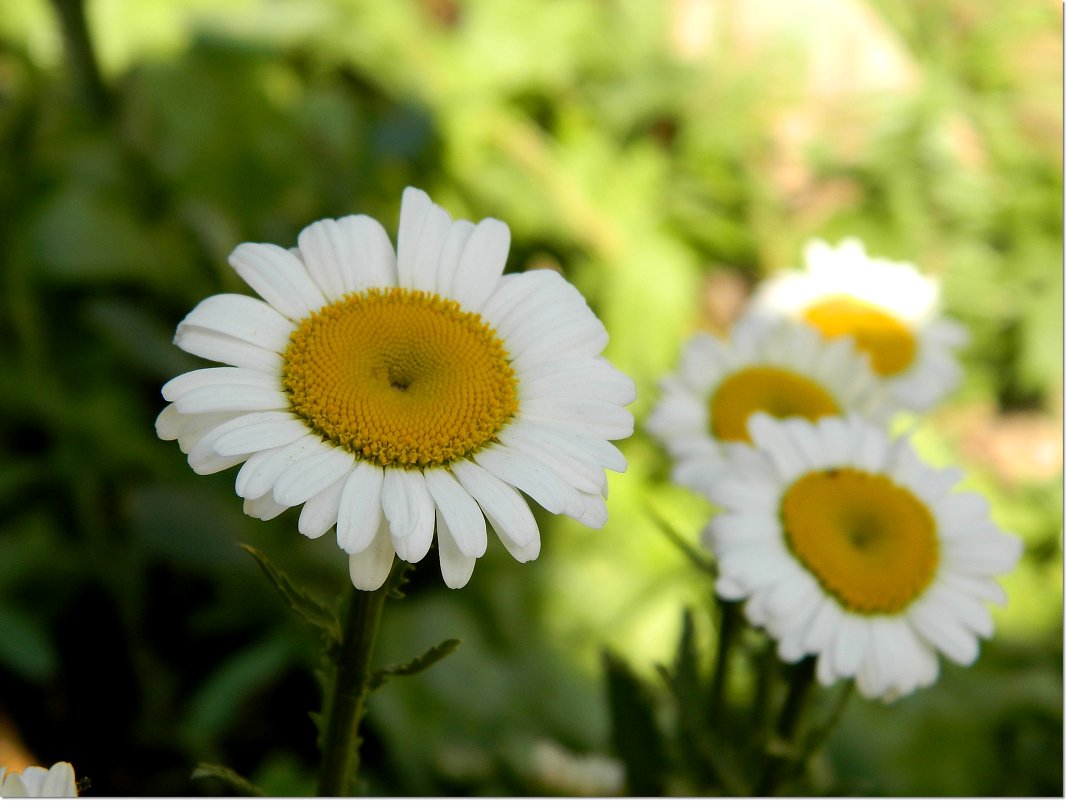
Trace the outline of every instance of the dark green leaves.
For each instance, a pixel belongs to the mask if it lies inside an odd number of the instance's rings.
[[[313,598],[305,592],[293,585],[289,578],[270,562],[264,554],[252,546],[241,544],[242,548],[254,557],[269,580],[291,609],[311,625],[322,632],[330,642],[336,643],[340,642],[340,629],[336,613]]]
[[[610,652],[603,652],[603,663],[607,681],[608,702],[611,716],[611,741],[613,749],[625,765],[628,791],[632,796],[662,796],[666,789],[667,761],[664,744],[656,723],[656,706],[652,695],[646,686],[623,660]]]
[[[401,665],[382,668],[373,671],[368,684],[369,689],[373,690],[379,687],[391,678],[397,676],[410,676],[423,672],[455,651],[459,646],[461,641],[457,639],[448,639],[432,647],[421,655],[410,661]]]

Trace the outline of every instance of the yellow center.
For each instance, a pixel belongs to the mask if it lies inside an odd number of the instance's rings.
[[[846,296],[834,296],[822,300],[806,309],[803,315],[804,320],[818,329],[825,338],[834,338],[848,335],[853,337],[859,350],[868,354],[874,371],[880,375],[895,375],[908,367],[914,359],[916,347],[915,339],[911,329],[899,320],[874,305]]]
[[[810,379],[779,367],[753,366],[742,370],[730,376],[721,383],[710,400],[710,422],[712,434],[719,440],[751,442],[747,428],[748,419],[753,413],[761,411],[778,418],[799,417],[814,421],[822,417],[839,414],[840,410],[833,398],[822,386]]]
[[[893,614],[904,610],[931,583],[938,561],[939,552],[935,521],[927,507],[910,492],[881,475],[848,468],[808,473],[798,480],[786,491],[781,504],[781,515],[787,543],[797,558],[816,576],[821,585],[847,609],[860,614]]]
[[[292,334],[284,356],[283,381],[294,411],[322,436],[366,460],[409,467],[444,464],[470,454],[489,442],[518,410],[517,383],[502,342],[478,314],[463,311],[457,303],[423,291],[393,288],[350,294],[308,316]]]

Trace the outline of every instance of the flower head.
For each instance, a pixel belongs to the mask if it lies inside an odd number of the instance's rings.
[[[174,341],[187,352],[229,365],[193,371],[167,382],[162,393],[170,403],[156,420],[159,437],[177,440],[196,473],[212,473],[243,463],[235,484],[247,514],[266,520],[302,503],[299,531],[316,538],[336,526],[337,542],[350,556],[351,580],[360,589],[376,589],[385,581],[395,554],[412,563],[424,558],[436,533],[442,573],[448,587],[464,586],[487,545],[486,518],[518,561],[535,559],[541,546],[537,525],[519,489],[547,509],[599,528],[607,520],[605,468],[624,471],[625,459],[609,441],[630,435],[634,418],[624,407],[635,398],[634,383],[600,356],[608,334],[577,291],[556,273],[544,270],[502,276],[510,240],[509,228],[499,220],[454,221],[422,191],[409,188],[403,196],[396,254],[382,226],[366,215],[319,221],[303,229],[293,251],[266,244],[241,244],[229,262],[263,300],[240,295],[217,295],[202,301],[180,324]]]
[[[728,467],[724,453],[737,443],[749,443],[748,420],[754,413],[763,412],[779,418],[798,417],[812,420],[854,412],[879,421],[889,412],[882,384],[848,340],[826,341],[806,325],[788,320],[775,321],[772,325],[748,316],[735,325],[728,343],[706,333],[697,333],[685,344],[678,373],[662,380],[663,396],[646,423],[648,430],[664,443],[675,462],[673,477],[678,483],[707,494]]]
[[[759,414],[749,423],[754,446],[736,448],[731,455],[734,475],[717,482],[711,498],[725,509],[705,530],[705,544],[716,554],[719,571],[716,590],[725,599],[746,600],[745,615],[777,640],[780,657],[793,662],[808,654],[818,656],[817,675],[823,684],[854,676],[863,695],[890,700],[932,683],[938,675],[937,651],[965,666],[977,658],[979,637],[991,637],[994,624],[984,601],[1005,602],[1005,595],[993,577],[1011,571],[1022,550],[1019,540],[1002,532],[990,518],[988,505],[978,493],[952,491],[961,476],[956,469],[933,469],[919,459],[906,438],[890,440],[881,429],[857,417],[781,421]]]
[[[809,242],[804,253],[806,268],[805,272],[783,272],[763,283],[753,298],[753,314],[764,317],[786,317],[801,320],[814,327],[826,338],[851,337],[859,350],[867,355],[874,371],[885,379],[894,402],[901,408],[922,411],[932,406],[955,388],[962,374],[953,352],[968,341],[967,332],[960,324],[940,316],[940,288],[935,278],[923,275],[911,264],[870,257],[859,239],[846,239],[835,248],[820,240]]]
[[[5,767],[0,767],[0,797],[78,797],[73,766],[67,762],[59,762],[47,769],[40,767],[28,767],[19,772],[9,772]]]

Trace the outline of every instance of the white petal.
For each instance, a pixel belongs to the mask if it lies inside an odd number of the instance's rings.
[[[410,284],[405,284],[401,275],[399,285],[431,292],[435,290],[437,283],[438,264],[445,248],[450,230],[453,224],[451,216],[440,207],[434,205],[424,219],[423,227],[420,233],[413,266],[413,273],[410,277]]]
[[[314,539],[320,537],[333,527],[337,521],[341,495],[348,478],[347,474],[340,479],[308,500],[304,505],[301,511],[298,522],[298,529],[304,536]]]
[[[426,220],[434,209],[434,205],[426,193],[413,187],[408,187],[403,191],[397,241],[397,266],[399,287],[413,287],[416,257],[423,228]]]
[[[442,575],[445,583],[449,588],[456,589],[464,587],[468,582],[475,566],[476,558],[465,554],[454,539],[446,519],[438,506],[437,515],[437,533],[439,557]]]
[[[354,469],[346,481],[341,496],[337,524],[337,540],[340,547],[350,554],[358,553],[366,549],[370,544],[381,523],[383,517],[381,495],[384,476],[382,467],[361,460],[356,462]]]
[[[435,519],[434,504],[421,471],[391,468],[385,470],[382,491],[382,507],[389,524],[396,553],[400,558],[413,563],[421,560],[428,550],[432,541]]]
[[[522,562],[532,560],[539,554],[540,538],[536,522],[526,503],[516,490],[474,463],[461,458],[450,465],[451,471],[461,484],[475,499],[505,546],[516,559]]]
[[[183,422],[186,418],[178,412],[173,403],[169,403],[158,415],[155,422],[155,428],[158,439],[168,441],[172,441],[177,439],[182,427]]]
[[[604,497],[598,493],[590,493],[580,492],[579,495],[583,503],[582,511],[574,518],[580,523],[594,529],[601,529],[606,524],[608,517],[608,511]]]
[[[40,797],[53,798],[64,798],[77,797],[75,774],[72,765],[66,761],[55,764],[48,770],[39,793],[36,794]]]
[[[510,244],[510,232],[507,225],[496,219],[488,218],[479,222],[471,234],[462,253],[458,269],[453,280],[451,296],[459,302],[463,308],[473,311],[479,311],[494,290],[503,272]]]
[[[523,491],[551,513],[558,514],[572,512],[578,515],[583,507],[576,490],[561,480],[556,474],[532,457],[519,451],[500,445],[491,445],[477,451],[473,457],[475,462],[497,477]]]
[[[920,600],[911,606],[908,613],[908,620],[920,636],[933,647],[940,651],[953,661],[965,666],[973,663],[978,655],[978,642],[973,634],[948,616],[938,612],[936,608],[924,603]]]
[[[213,447],[216,453],[221,456],[251,453],[286,445],[311,432],[306,423],[289,412],[275,411],[248,414],[236,419],[229,429],[215,440]]]
[[[267,374],[247,369],[232,367],[214,367],[194,370],[175,377],[162,386],[161,393],[166,400],[173,402],[179,400],[192,391],[223,384],[253,386],[276,389],[281,387],[280,376]]]
[[[341,297],[345,291],[343,276],[343,269],[339,263],[336,242],[340,238],[336,221],[328,218],[311,224],[303,229],[298,236],[298,246],[302,260],[310,276],[328,301],[333,301]]]
[[[475,558],[484,555],[487,545],[486,523],[485,518],[477,503],[446,469],[426,469],[424,472],[426,484],[437,507],[438,522],[443,519],[448,522],[448,528],[460,552],[468,557]],[[439,548],[441,546],[439,533]]]
[[[254,518],[265,521],[273,519],[281,514],[290,507],[277,503],[269,492],[268,492],[257,498],[245,498],[243,505],[243,510],[245,514]]]
[[[184,319],[180,325],[193,326],[219,333],[277,353],[283,353],[287,346],[293,329],[293,324],[268,304],[255,298],[236,294],[222,294],[209,297],[199,303]]]
[[[276,480],[273,487],[274,498],[279,502],[291,506],[295,506],[306,501],[346,475],[353,467],[355,459],[352,453],[344,449],[320,440],[314,447],[314,453],[286,469]]]
[[[783,484],[788,484],[807,471],[804,463],[788,436],[782,422],[762,412],[750,415],[747,423],[750,436],[758,448],[766,453],[774,464]]]
[[[190,325],[179,324],[174,340],[175,344],[186,352],[209,360],[280,376],[283,363],[282,357],[276,352],[215,331]]]
[[[592,492],[599,493],[606,483],[606,479],[603,469],[594,463],[588,454],[582,454],[585,458],[576,457],[571,451],[565,450],[553,441],[536,433],[520,421],[500,431],[497,437],[503,445],[519,451],[529,453],[573,487],[584,492]]]
[[[385,582],[389,575],[394,556],[394,552],[389,534],[388,523],[383,518],[368,547],[357,553],[351,554],[349,558],[349,570],[352,583],[358,590],[373,591],[379,589]]]
[[[287,250],[271,244],[245,243],[238,246],[229,257],[229,262],[243,279],[265,300],[283,315],[292,320],[298,320],[323,307],[327,302],[325,295],[314,283],[302,262]]]
[[[519,376],[519,393],[521,399],[540,398],[590,397],[622,406],[630,403],[637,397],[633,380],[613,368],[606,370],[601,367],[603,360],[576,359],[571,361],[581,365],[574,370],[557,372],[531,378],[528,372]]]
[[[388,235],[378,221],[366,215],[349,215],[337,221],[342,235],[342,241],[336,244],[346,292],[361,292],[369,288],[393,287],[397,285],[397,274],[396,255]]]
[[[321,444],[321,438],[315,434],[309,434],[287,445],[267,451],[261,451],[249,458],[237,475],[235,488],[238,495],[245,498],[257,498],[271,491],[279,476],[293,465],[315,453]]]
[[[217,412],[270,411],[288,409],[290,404],[288,395],[282,390],[270,387],[265,383],[260,386],[245,384],[218,384],[191,390],[175,402],[179,412],[186,414],[197,414]]]
[[[521,413],[523,418],[534,422],[557,425],[572,429],[587,436],[593,436],[611,440],[629,437],[633,432],[634,423],[632,414],[625,409],[615,405],[595,400],[583,399],[550,400],[540,399],[533,399],[523,403]]]
[[[453,223],[449,229],[437,266],[434,292],[443,297],[453,297],[453,288],[462,253],[475,227],[473,223],[465,220],[458,220]]]

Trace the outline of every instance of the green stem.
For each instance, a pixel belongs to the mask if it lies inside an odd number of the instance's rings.
[[[776,728],[776,748],[766,764],[763,776],[754,793],[757,796],[771,796],[797,761],[797,732],[804,707],[814,683],[816,660],[809,656],[796,666],[791,679],[788,693],[780,714]]]
[[[328,697],[328,706],[322,745],[322,758],[317,795],[331,797],[348,796],[354,783],[359,766],[359,726],[364,713],[371,661],[384,603],[392,585],[388,580],[378,591],[366,592],[353,588],[343,624],[341,643],[337,653],[333,687]]]
[[[722,727],[717,724],[722,713],[726,682],[729,665],[729,658],[732,647],[741,629],[740,606],[737,602],[722,601],[715,663],[711,681],[709,707],[712,724],[721,731]]]
[[[82,91],[85,101],[94,114],[103,119],[109,117],[111,110],[111,98],[102,78],[88,27],[83,0],[51,0],[58,17],[64,38],[66,54],[70,68]]]

